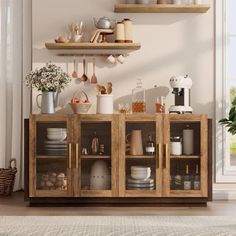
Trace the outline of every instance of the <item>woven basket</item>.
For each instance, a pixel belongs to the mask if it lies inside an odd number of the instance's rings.
[[[8,196],[12,194],[13,189],[15,181],[15,176],[17,172],[16,165],[16,159],[11,159],[9,168],[6,169],[0,168],[0,195],[3,196]]]
[[[80,91],[80,94],[84,96],[88,102],[86,103],[69,103],[71,107],[71,108],[75,114],[86,114],[89,110],[92,105],[89,101],[88,98],[87,94],[83,91]],[[79,93],[77,92],[75,92],[73,96],[74,99],[75,97],[75,95]]]

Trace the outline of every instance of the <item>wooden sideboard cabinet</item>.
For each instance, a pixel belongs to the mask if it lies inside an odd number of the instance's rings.
[[[198,204],[205,205],[212,197],[212,122],[204,115],[172,115],[150,114],[78,115],[31,115],[25,122],[25,199],[31,203],[97,203],[108,204],[112,203],[147,204]],[[183,131],[187,126],[194,132],[194,152],[189,155],[171,155],[171,137],[183,137]],[[133,181],[131,177],[131,169],[135,166],[147,167],[151,169],[151,175],[148,182],[142,183]],[[131,133],[137,129],[141,134],[143,153],[136,155],[131,155],[130,146]],[[154,153],[147,153],[145,147],[151,137],[154,147]],[[63,141],[57,141],[58,134],[66,137]],[[97,151],[95,146],[97,138],[99,143]]]

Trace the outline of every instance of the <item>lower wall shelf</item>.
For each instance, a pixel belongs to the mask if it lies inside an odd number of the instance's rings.
[[[46,48],[50,50],[54,53],[58,55],[64,56],[68,55],[106,55],[123,54],[127,54],[140,49],[142,44],[138,43],[45,43]]]

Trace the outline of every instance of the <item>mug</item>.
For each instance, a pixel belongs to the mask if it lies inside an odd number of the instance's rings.
[[[107,58],[107,62],[112,63],[110,64],[115,64],[116,62],[116,58],[112,55],[111,55]]]
[[[120,55],[117,57],[117,61],[121,64],[123,64],[125,61],[125,59],[123,55]]]
[[[143,154],[143,150],[142,135],[142,131],[140,130],[132,130],[132,132],[126,136],[126,142],[129,143],[130,143],[129,148],[129,155],[138,156],[142,156]],[[129,138],[130,136],[130,140],[129,142]]]

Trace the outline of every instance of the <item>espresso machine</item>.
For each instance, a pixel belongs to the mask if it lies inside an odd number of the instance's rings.
[[[170,82],[170,84],[173,89],[172,93],[175,95],[175,105],[172,105],[169,109],[169,113],[186,114],[190,113],[190,115],[193,111],[193,110],[190,105],[190,90],[192,86],[192,79],[187,75],[185,76],[175,76],[171,77]]]

